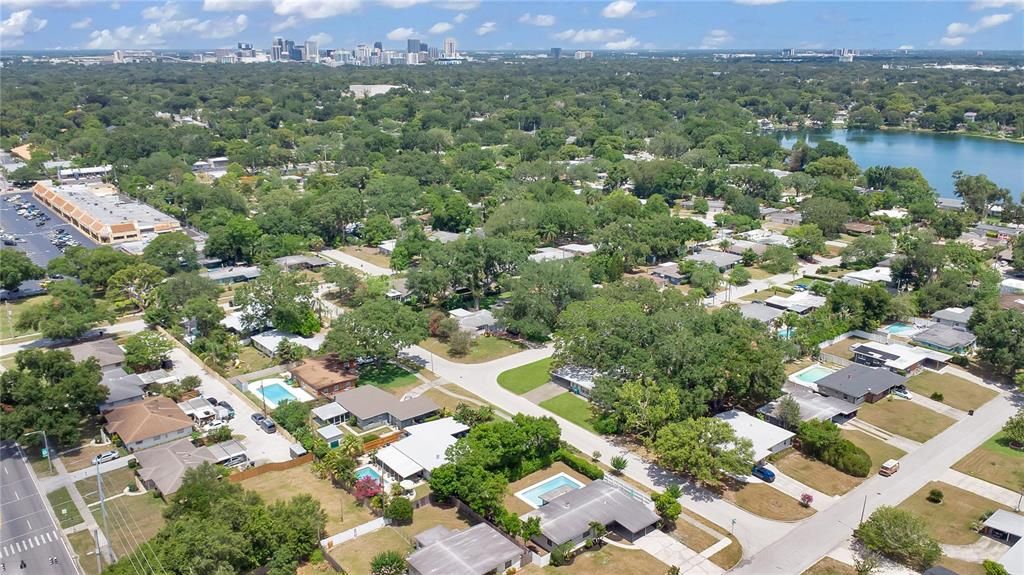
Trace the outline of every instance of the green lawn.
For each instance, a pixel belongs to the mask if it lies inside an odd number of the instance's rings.
[[[539,405],[571,422],[576,424],[594,433],[597,433],[592,424],[592,413],[590,409],[590,405],[588,401],[571,392],[567,392],[542,402]]]
[[[233,377],[250,373],[271,367],[278,363],[272,358],[268,357],[251,346],[244,346],[240,350],[235,364],[223,372],[224,377]]]
[[[550,380],[549,372],[554,358],[546,358],[541,360],[512,369],[499,374],[498,382],[503,388],[520,395],[539,387]]]
[[[922,517],[927,522],[931,535],[941,543],[953,545],[968,545],[977,541],[981,536],[971,526],[980,519],[983,514],[999,509],[1010,510],[1005,506],[973,493],[945,483],[934,481],[927,484],[901,503],[898,507],[912,512]],[[944,495],[942,502],[937,504],[928,501],[927,496],[932,489],[939,489]]]
[[[997,391],[974,384],[956,376],[929,371],[925,371],[908,379],[906,384],[911,391],[930,398],[933,393],[941,393],[943,397],[942,402],[952,407],[965,411],[977,409],[998,395]]]
[[[881,466],[881,464],[890,459],[899,459],[906,455],[904,451],[887,443],[860,431],[843,429],[841,432],[843,437],[866,451],[870,457],[872,462],[871,475],[876,474]]]
[[[414,375],[401,367],[391,363],[382,363],[384,364],[370,366],[359,371],[359,384],[369,384],[379,388],[390,392],[416,385],[419,381]]]
[[[955,464],[952,468],[967,474],[1014,491],[1018,491],[1024,487],[1024,451],[1016,450],[1009,446],[1009,441],[1001,431]]]
[[[865,421],[889,432],[922,443],[926,442],[954,423],[953,419],[924,407],[906,400],[887,398],[872,404],[864,404],[859,407],[858,416]]]
[[[52,297],[48,295],[41,295],[33,297],[17,300],[13,302],[4,302],[0,307],[0,339],[9,339],[18,337],[32,332],[34,330],[24,330],[16,329],[14,326],[22,312],[28,307],[37,304],[44,303]]]
[[[487,362],[517,353],[525,348],[519,344],[501,338],[489,336],[481,336],[474,339],[470,352],[463,356],[453,356],[448,353],[448,344],[432,337],[418,344],[423,348],[438,356],[454,362],[471,364]]]
[[[70,496],[67,487],[62,487],[47,494],[47,498],[52,509],[62,529],[68,528],[77,525],[83,521],[82,517]]]

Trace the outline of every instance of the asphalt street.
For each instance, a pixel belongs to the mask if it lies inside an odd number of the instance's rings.
[[[16,445],[6,442],[0,445],[0,562],[1,572],[19,574],[76,575],[77,571],[60,528],[56,525],[45,498],[38,490],[29,470],[27,461]],[[56,558],[56,563],[51,565],[51,558]]]

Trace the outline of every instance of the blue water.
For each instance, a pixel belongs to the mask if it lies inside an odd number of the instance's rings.
[[[797,375],[796,378],[804,382],[813,383],[835,372],[832,370],[822,366],[815,366]]]
[[[541,498],[544,494],[560,487],[567,486],[573,489],[578,489],[583,486],[577,481],[567,476],[562,475],[551,478],[542,483],[536,485],[530,489],[519,494],[523,498],[536,507],[540,507],[543,503]]]
[[[261,387],[260,391],[265,398],[277,404],[279,404],[285,401],[295,401],[297,398],[284,386],[278,383],[274,383]]]
[[[908,332],[918,330],[915,326],[903,323],[894,323],[882,329],[882,331],[892,334],[900,334]]]
[[[831,140],[848,147],[851,156],[863,170],[873,166],[917,167],[941,197],[955,197],[952,176],[953,171],[961,170],[968,174],[985,174],[999,186],[1009,189],[1014,198],[1019,198],[1024,188],[1024,144],[967,136],[921,132],[897,131],[835,130],[807,132],[778,132],[777,136],[783,146],[788,148],[799,139],[806,138],[812,145],[823,140]]]
[[[365,467],[358,469],[355,473],[357,480],[362,479],[366,477],[370,477],[379,483],[381,482],[381,475],[374,469],[370,467]]]
[[[795,328],[789,326],[778,330],[778,335],[784,339],[790,339],[794,332]]]

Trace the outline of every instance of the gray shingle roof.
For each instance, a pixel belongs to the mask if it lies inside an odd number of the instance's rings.
[[[923,344],[930,345],[944,349],[953,349],[971,345],[976,341],[976,337],[972,333],[941,324],[937,324],[924,331],[918,333],[913,336],[912,340]]]
[[[888,369],[871,367],[856,363],[850,365],[817,381],[818,388],[824,388],[833,389],[852,397],[860,397],[865,395],[869,392],[876,394],[883,393],[896,386],[904,384],[906,378],[890,371]]]
[[[483,575],[499,568],[498,572],[502,572],[505,562],[517,560],[523,552],[518,546],[507,539],[492,527],[483,522],[466,530],[450,534],[411,554],[407,559],[409,566],[421,575]],[[432,534],[428,539],[434,538]]]
[[[743,305],[739,306],[739,310],[743,317],[748,319],[752,319],[766,323],[770,322],[786,313],[782,310],[759,303],[748,303]]]
[[[638,500],[632,498],[607,482],[598,480],[556,498],[547,504],[529,513],[525,517],[539,516],[543,535],[558,545],[568,541],[588,531],[590,523],[596,521],[606,526],[616,523],[631,532],[636,533],[656,523],[659,519],[655,513]]]
[[[945,320],[954,322],[967,323],[973,314],[974,309],[973,307],[961,308],[951,307],[936,312],[931,316],[935,319],[940,320]]]
[[[724,252],[710,250],[706,250],[686,257],[687,260],[698,262],[710,263],[720,268],[722,268],[734,265],[742,260],[740,256]]]
[[[366,420],[387,413],[399,420],[405,420],[429,414],[438,411],[439,407],[429,398],[421,396],[407,400],[401,401],[393,395],[371,385],[367,385],[345,391],[335,395],[335,401],[351,414],[359,419]]]

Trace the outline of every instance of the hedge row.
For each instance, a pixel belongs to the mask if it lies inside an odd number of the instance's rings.
[[[564,463],[572,469],[593,480],[602,479],[604,476],[604,471],[599,467],[583,458],[570,453],[564,449],[560,449],[556,454],[556,459]]]

